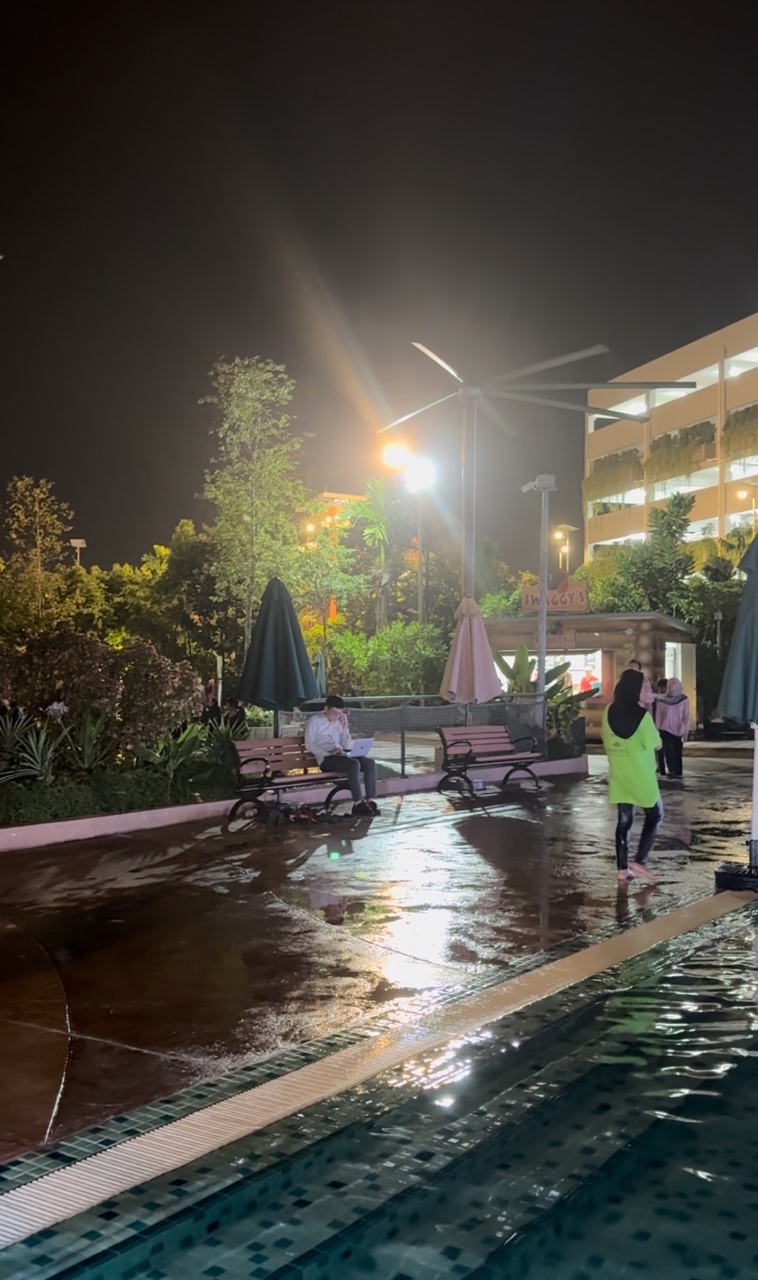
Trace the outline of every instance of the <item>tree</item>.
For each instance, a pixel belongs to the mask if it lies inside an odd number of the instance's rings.
[[[309,532],[309,541],[300,547],[300,563],[297,578],[296,595],[302,610],[302,620],[304,627],[312,631],[314,627],[320,632],[318,648],[323,651],[328,661],[330,621],[334,612],[340,613],[344,606],[364,592],[366,583],[362,574],[355,572],[355,551],[341,541],[341,531],[320,526],[314,522],[315,527]]]
[[[385,479],[378,477],[366,481],[366,499],[346,505],[345,514],[362,527],[362,535],[365,545],[376,553],[376,630],[388,625],[391,576],[388,570],[388,561],[392,545],[392,505]]]
[[[410,695],[419,693],[422,689],[439,688],[447,655],[447,642],[436,626],[426,623],[394,621],[370,637],[360,634],[340,633],[333,641],[335,664],[343,688],[358,687],[365,695]]]
[[[159,597],[159,585],[168,567],[170,552],[168,547],[155,544],[151,551],[142,556],[139,565],[115,564],[107,576],[107,590],[109,602],[109,638],[115,643],[136,635],[164,651],[173,650],[172,630],[164,615]]]
[[[218,452],[206,477],[204,497],[215,506],[216,516],[212,531],[213,567],[219,599],[231,596],[239,600],[244,619],[244,645],[249,645],[255,606],[271,576],[293,577],[298,554],[297,511],[305,506],[305,490],[295,471],[296,458],[304,437],[293,434],[288,409],[295,385],[283,366],[256,357],[216,363],[211,374],[214,393],[204,399],[218,408],[219,419],[213,430]]]
[[[222,653],[231,671],[237,671],[244,657],[243,620],[237,603],[228,595],[222,596],[217,590],[213,567],[214,550],[212,537],[207,530],[197,531],[191,520],[182,520],[175,529],[169,544],[165,569],[155,584],[152,596],[161,615],[171,645],[163,651],[174,660],[187,659],[208,679],[215,675],[217,654]]]
[[[30,476],[12,477],[8,485],[3,513],[6,555],[0,580],[0,623],[5,634],[22,637],[39,634],[64,622],[71,612],[65,571],[66,567],[67,536],[71,528],[73,513],[69,506],[55,497],[53,483],[45,479],[37,481]]]
[[[78,564],[74,564],[66,571],[67,593],[68,603],[70,611],[68,621],[73,630],[86,634],[104,636],[109,623],[110,613],[110,605],[107,586],[108,582],[108,574],[95,565],[88,569]]]
[[[590,605],[594,611],[654,611],[673,616],[682,616],[682,585],[693,569],[693,557],[685,542],[695,495],[674,493],[661,508],[653,508],[649,518],[649,534],[644,543],[618,546],[611,556],[581,567],[576,576],[590,582]]]

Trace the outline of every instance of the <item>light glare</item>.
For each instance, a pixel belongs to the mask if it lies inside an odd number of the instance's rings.
[[[397,468],[405,467],[411,456],[409,451],[406,446],[400,443],[395,442],[387,445],[384,449],[382,454],[382,458],[386,466]]]
[[[436,468],[433,462],[429,459],[421,457],[412,457],[408,462],[404,471],[404,478],[407,489],[411,493],[417,493],[430,487],[436,482]]]

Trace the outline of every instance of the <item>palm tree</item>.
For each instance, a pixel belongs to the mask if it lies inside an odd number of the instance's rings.
[[[724,537],[711,536],[689,546],[693,552],[695,570],[699,572],[706,572],[709,565],[711,569],[720,565],[724,567],[724,572],[716,575],[726,580],[730,575],[726,571],[726,566],[731,566],[732,572],[737,568],[752,538],[752,530],[743,524],[733,527]]]

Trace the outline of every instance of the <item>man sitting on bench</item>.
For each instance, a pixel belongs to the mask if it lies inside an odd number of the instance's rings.
[[[353,744],[342,697],[330,694],[325,701],[323,712],[310,716],[306,723],[304,732],[305,748],[314,755],[322,771],[339,774],[346,777],[354,801],[352,813],[357,816],[371,816],[380,813],[375,801],[376,791],[376,762],[368,756],[357,758],[349,755]],[[365,801],[361,789],[361,773],[363,773],[365,788]]]

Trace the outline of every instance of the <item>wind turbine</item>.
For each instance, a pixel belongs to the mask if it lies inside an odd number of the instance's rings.
[[[647,415],[598,408],[555,397],[554,392],[575,391],[589,392],[594,389],[648,390],[674,388],[683,390],[696,388],[696,382],[675,381],[523,382],[525,378],[609,352],[605,345],[597,345],[531,364],[498,376],[482,384],[466,380],[454,367],[421,343],[413,342],[413,346],[447,372],[458,385],[454,391],[406,414],[380,429],[380,433],[399,426],[448,401],[458,398],[462,407],[461,481],[461,596],[473,596],[475,571],[477,418],[479,410],[509,438],[514,439],[519,434],[493,403],[491,397],[575,412],[584,415],[595,412],[612,419],[647,422]]]

